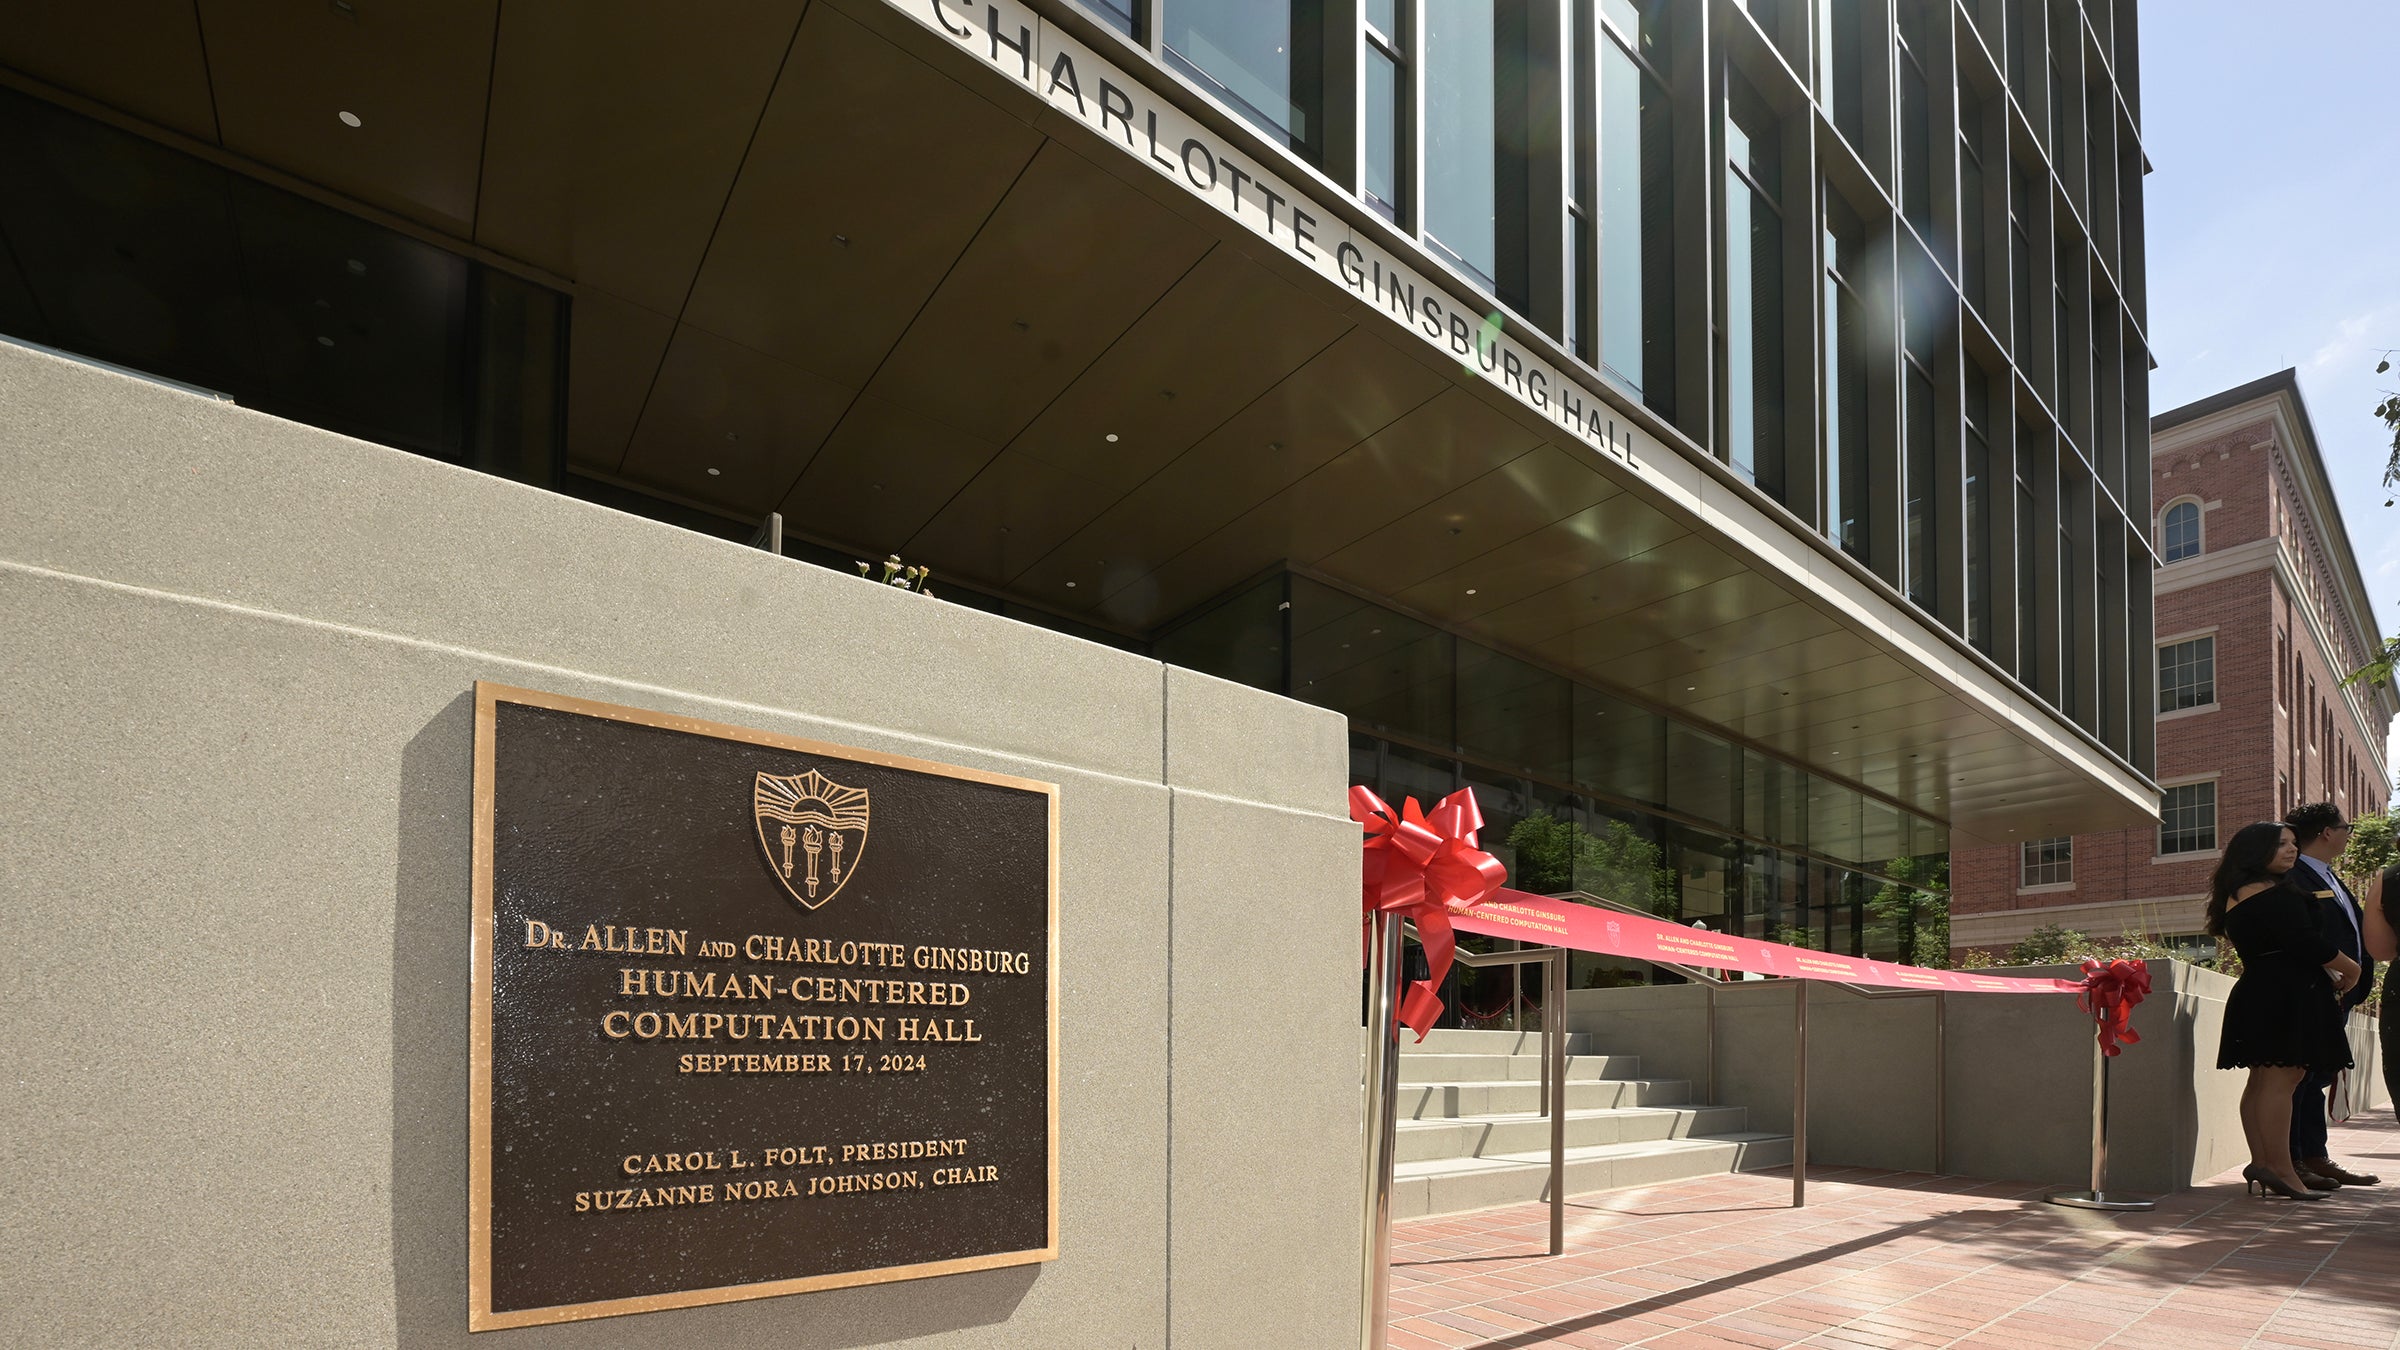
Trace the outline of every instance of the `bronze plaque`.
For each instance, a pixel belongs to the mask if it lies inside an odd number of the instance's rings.
[[[475,759],[470,1328],[484,1331],[1046,1261],[1056,1256],[1056,788],[1049,784],[520,689],[478,684]]]

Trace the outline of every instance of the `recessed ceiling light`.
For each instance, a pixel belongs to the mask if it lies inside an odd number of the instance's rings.
[[[729,443],[737,443],[739,439],[739,435],[738,431],[728,431],[725,436],[725,440]]]
[[[706,471],[709,476],[721,476],[721,469],[714,467],[709,467]]]
[[[316,340],[320,346],[330,348],[335,346],[335,341],[332,337],[325,335],[319,335]]]
[[[347,110],[340,110],[337,115],[339,120],[345,125],[354,129],[362,126],[362,121],[356,114]]]
[[[353,275],[364,275],[367,270],[366,264],[361,260],[356,258],[346,260],[346,270]]]
[[[1696,686],[1687,686],[1687,692],[1696,691]]]
[[[1076,581],[1069,580],[1065,583],[1067,588],[1076,588],[1078,584]]]
[[[1120,436],[1116,433],[1107,433],[1104,439],[1110,443],[1117,443]]]
[[[851,242],[849,236],[837,233],[832,236],[834,241],[840,246],[847,247]]]
[[[1472,596],[1478,594],[1478,590],[1475,588],[1467,588],[1465,594]]]

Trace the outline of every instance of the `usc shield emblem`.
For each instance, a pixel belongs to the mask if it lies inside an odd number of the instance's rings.
[[[802,775],[780,776],[757,772],[754,790],[754,813],[765,861],[790,896],[806,909],[814,910],[832,899],[855,873],[867,839],[869,824],[869,791],[840,786],[813,769]]]

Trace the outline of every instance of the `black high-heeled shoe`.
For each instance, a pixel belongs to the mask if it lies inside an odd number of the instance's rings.
[[[2244,1167],[2242,1174],[2246,1184],[2246,1194],[2262,1195],[2270,1193],[2292,1200],[2318,1201],[2324,1198],[2323,1192],[2294,1188],[2271,1172],[2252,1164]]]

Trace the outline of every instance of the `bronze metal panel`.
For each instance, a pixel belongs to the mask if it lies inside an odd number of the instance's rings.
[[[329,5],[295,5],[272,0],[199,0],[224,148],[464,240],[472,237],[498,0],[423,0],[401,5],[360,4],[346,12]],[[356,128],[337,119],[345,110],[361,120]]]
[[[1029,424],[1009,447],[1009,455],[1026,455],[1127,493],[1189,449],[1237,410],[1290,376],[1349,329],[1350,324],[1232,246],[1216,245]]]
[[[1605,501],[1625,501],[1628,507],[1627,534],[1639,537],[1646,530],[1673,529],[1658,512],[1637,503],[1571,452],[1545,444],[1321,560],[1324,571],[1372,591],[1390,595],[1461,567],[1499,547]],[[1596,556],[1595,563],[1639,548],[1630,544],[1624,551]],[[1438,613],[1458,613],[1446,604]]]
[[[748,517],[762,518],[776,507],[796,463],[822,443],[853,400],[851,391],[688,324],[677,329],[624,458],[623,475],[632,481],[660,486]]]
[[[626,302],[603,292],[586,290],[571,301],[570,322],[567,442],[570,462],[613,472],[620,471],[644,405],[649,397],[676,327],[672,318]]]
[[[682,9],[633,0],[509,0],[499,15],[476,242],[666,315],[679,314],[797,25],[802,5],[793,0],[723,0],[709,6],[704,23]]]
[[[1498,415],[1466,390],[1449,389],[1155,569],[1145,581],[1159,612],[1177,614],[1282,559],[1310,562],[1347,546],[1399,515],[1406,514],[1532,450],[1539,436]]]
[[[920,413],[910,406],[870,395],[857,399],[830,438],[776,507],[804,531],[886,553],[896,551],[997,455],[998,447]]]
[[[0,29],[0,64],[194,139],[215,143],[217,128],[197,10],[190,0],[76,0],[72,3],[26,0],[12,5]]]
[[[1017,579],[1020,587],[1046,601],[1089,609],[1103,595],[1138,584],[1160,561],[1193,544],[1431,398],[1441,388],[1436,380],[1379,338],[1355,331],[1336,342],[1294,375],[1230,417],[1225,424]]]
[[[809,7],[697,277],[683,319],[853,389],[864,387],[1043,141],[1020,120],[823,3]]]
[[[1571,653],[1587,649],[1605,653],[1613,649],[1615,634],[1606,622],[1606,616],[1647,605],[1674,593],[1711,583],[1746,569],[1703,533],[1687,533],[1615,561],[1555,590],[1532,596],[1486,616],[1485,624],[1521,643]],[[1641,507],[1650,515],[1630,518],[1658,530],[1676,528],[1663,514]],[[1612,542],[1642,543],[1646,536],[1619,525],[1611,531]],[[1626,498],[1608,503],[1618,522],[1628,518]]]
[[[1614,497],[1518,537],[1401,593],[1403,602],[1419,609],[1462,615],[1481,627],[1491,616],[1539,596],[1550,596],[1556,604],[1573,605],[1577,587],[1585,586],[1600,564],[1616,559],[1620,548],[1641,548],[1680,526],[1646,508],[1632,516],[1638,524],[1652,525],[1659,534],[1620,529],[1614,522],[1627,513],[1617,511]]]
[[[1044,145],[978,233],[866,388],[874,396],[902,404],[996,446],[1011,441],[1212,247],[1209,236],[1129,185],[1054,142]]]
[[[985,578],[1005,577],[1030,566],[1120,497],[1119,490],[1011,449],[984,466],[900,551],[911,561],[933,565],[945,573]]]
[[[481,682],[475,708],[468,1326],[484,1331],[1034,1263],[1058,1255],[1057,993],[1058,789],[1045,783]]]

